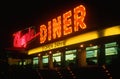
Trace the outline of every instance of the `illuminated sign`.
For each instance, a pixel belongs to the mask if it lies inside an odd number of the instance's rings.
[[[42,47],[42,51],[45,51],[50,50],[56,48],[62,47],[65,46],[65,41],[59,41],[57,42],[56,42],[46,45]]]
[[[50,22],[49,20],[47,25],[44,24],[40,25],[40,42],[41,44],[46,42],[47,41],[51,41],[52,39],[56,39],[61,37],[64,36],[71,34],[74,32],[81,31],[79,30],[84,29],[86,28],[86,24],[84,23],[84,19],[86,15],[86,11],[84,6],[82,5],[80,5],[76,7],[72,10],[70,10],[65,13],[61,16],[56,17],[58,18],[53,18]]]
[[[68,11],[62,15],[57,17],[58,18],[53,18],[52,20],[48,21],[48,24],[47,25],[43,24],[39,26],[41,27],[39,28],[40,30],[36,35],[35,32],[33,28],[29,28],[26,30],[24,30],[28,32],[23,33],[23,31],[19,31],[13,34],[14,38],[13,45],[15,47],[24,47],[24,48],[26,47],[28,42],[34,38],[39,35],[40,37],[40,43],[42,44],[46,42],[46,41],[50,41],[55,39],[60,38],[64,36],[66,36],[73,33],[82,30],[80,29],[84,29],[86,28],[86,24],[84,23],[84,19],[86,15],[86,11],[84,6],[82,5],[80,5],[78,6],[73,9]],[[45,50],[47,49],[45,48],[44,48]]]
[[[42,46],[28,50],[28,55],[35,54],[36,53],[40,53],[41,52],[50,50],[63,47],[68,46],[75,44],[81,43],[84,42],[91,40],[98,39],[102,37],[105,37],[115,35],[120,35],[120,26],[112,26],[114,27],[106,28],[107,29],[93,31],[82,34],[72,37],[69,38],[64,40],[59,41],[52,43]],[[103,33],[103,35],[98,35],[101,33]],[[55,43],[58,43],[58,45],[57,47]],[[47,48],[48,47],[50,48]]]
[[[27,45],[27,43],[38,35],[40,34],[35,34],[35,30],[33,28],[29,28],[21,31],[19,31],[13,34],[14,37],[13,44],[14,47],[21,47],[25,48]]]

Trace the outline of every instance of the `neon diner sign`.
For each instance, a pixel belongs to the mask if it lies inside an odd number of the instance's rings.
[[[80,5],[76,7],[72,10],[70,10],[65,13],[64,12],[62,16],[58,16],[57,18],[53,18],[50,22],[49,20],[47,25],[44,24],[40,25],[40,42],[41,44],[47,42],[45,41],[50,41],[54,39],[60,38],[60,37],[68,35],[74,33],[72,32],[76,32],[82,29],[85,29],[86,28],[86,24],[84,23],[84,19],[86,15],[86,10],[84,6],[82,5]],[[72,20],[73,18],[73,22]]]
[[[48,21],[47,25],[44,24],[40,25],[40,31],[36,34],[35,35],[35,30],[32,28],[28,28],[26,33],[23,34],[22,31],[19,31],[13,34],[14,37],[13,44],[14,47],[24,47],[24,49],[27,45],[27,43],[37,36],[39,35],[40,37],[40,43],[42,44],[46,42],[46,41],[50,41],[54,39],[60,38],[64,36],[66,36],[73,33],[81,30],[82,29],[86,29],[87,27],[85,23],[84,24],[84,20],[86,15],[86,10],[84,6],[82,5],[80,5],[78,6],[73,9],[68,11],[62,15],[52,19],[53,20]]]
[[[13,34],[14,39],[13,42],[13,46],[16,47],[21,47],[25,48],[27,46],[28,42],[32,40],[34,38],[40,34],[38,33],[39,34],[35,34],[35,30],[33,28],[29,28],[24,31],[26,31],[28,32],[23,33],[23,31],[19,31]]]

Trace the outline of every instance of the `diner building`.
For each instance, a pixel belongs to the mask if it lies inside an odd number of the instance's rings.
[[[100,27],[100,25],[93,27],[92,27],[88,24],[86,19],[88,19],[87,16],[89,12],[87,12],[87,9],[85,5],[79,4],[81,5],[77,5],[57,16],[48,21],[44,24],[42,24],[38,27],[39,29],[33,28],[35,27],[30,27],[14,33],[13,36],[14,36],[13,41],[13,46],[15,50],[9,51],[8,54],[8,63],[11,65],[31,65],[35,68],[46,69],[52,69],[57,68],[55,67],[61,68],[69,66],[76,67],[80,67],[95,66],[99,65],[108,64],[108,65],[112,63],[114,59],[118,57],[120,53],[120,25],[113,25],[105,27],[104,26]],[[16,55],[13,54],[18,54]]]

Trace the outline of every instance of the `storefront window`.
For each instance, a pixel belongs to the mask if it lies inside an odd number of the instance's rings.
[[[19,63],[20,67],[22,64],[21,60]]]
[[[38,57],[34,57],[33,60],[33,65],[37,65],[38,63]]]
[[[54,54],[53,55],[53,60],[54,66],[57,66],[61,65],[61,53],[56,53]]]
[[[117,51],[117,43],[116,42],[112,42],[112,43],[105,44],[105,52],[106,60],[106,64],[109,64],[113,61],[111,60],[115,60],[113,59],[116,58],[118,52]]]
[[[42,56],[42,59],[43,67],[48,67],[48,55],[44,56]]]
[[[97,58],[98,46],[93,46],[91,47],[87,47],[86,50],[86,60],[88,65],[98,64],[97,63]]]
[[[33,60],[33,67],[36,68],[38,67],[38,57],[34,57]]]
[[[69,50],[65,52],[65,57],[66,65],[72,65],[76,63],[75,58],[76,60],[76,51],[78,50]]]
[[[90,58],[97,57],[97,50],[91,50],[87,51],[87,53],[86,58]]]

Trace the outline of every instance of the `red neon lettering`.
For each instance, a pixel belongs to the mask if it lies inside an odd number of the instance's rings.
[[[25,48],[26,47],[28,42],[33,39],[35,35],[33,34],[35,33],[33,29],[29,28],[27,33],[23,34],[22,35],[22,31],[18,31],[18,32],[12,35],[14,36],[13,45],[15,47],[24,47]]]
[[[61,37],[61,16],[58,16],[56,20],[54,17],[53,22],[53,39],[56,39],[58,35],[58,38]]]
[[[82,5],[79,6],[75,8],[74,9],[74,31],[78,31],[79,27],[79,25],[81,29],[85,29],[86,27],[85,23],[83,22],[86,15],[85,7]]]
[[[72,33],[72,29],[71,25],[72,23],[71,19],[72,13],[73,12],[69,11],[64,14],[63,15],[63,32],[64,30],[63,34],[65,35],[69,35],[68,34]]]
[[[48,24],[48,39],[50,42],[51,38],[51,33],[52,35],[51,31],[52,27],[51,29],[51,21],[49,21]]]
[[[44,43],[46,41],[47,35],[47,29],[45,25],[41,25],[40,28],[40,43]]]
[[[21,35],[21,31],[16,32],[18,33],[13,34],[14,37],[13,44],[14,47],[21,47],[21,42],[20,41]]]
[[[56,39],[62,37],[63,34],[64,36],[72,33],[75,32],[79,31],[81,29],[85,29],[86,27],[86,23],[85,25],[84,20],[86,15],[86,11],[84,6],[82,5],[76,7],[72,10],[70,10],[65,13],[61,16],[56,17],[58,18],[54,18],[50,21],[48,21],[48,26],[45,25],[41,25],[40,28],[40,43],[43,43],[47,41],[51,41],[52,39]],[[73,22],[72,20],[73,18]]]

